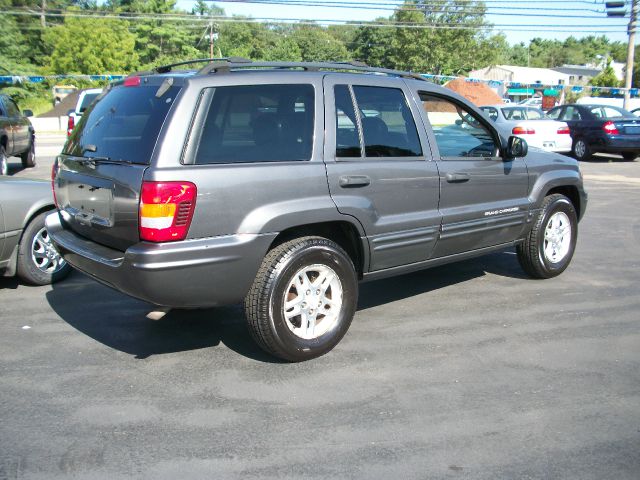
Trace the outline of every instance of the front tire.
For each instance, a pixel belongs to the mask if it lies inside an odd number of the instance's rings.
[[[568,266],[573,256],[577,239],[577,215],[574,207],[568,198],[560,194],[554,194],[546,197],[544,201],[540,212],[531,231],[523,243],[516,247],[518,259],[524,271],[532,277],[543,279],[555,277],[564,271]]]
[[[35,139],[32,135],[30,145],[28,150],[22,154],[20,156],[22,163],[23,168],[32,168],[36,166],[35,147]]]
[[[45,218],[49,212],[43,212],[30,221],[24,231],[20,242],[17,263],[17,276],[27,283],[40,286],[49,284],[63,279],[70,273],[71,268],[55,249],[45,228]]]
[[[591,151],[589,146],[583,138],[579,138],[574,141],[574,143],[572,151],[575,158],[580,161],[585,161],[590,159],[592,155]]]
[[[304,361],[323,355],[335,347],[349,328],[357,307],[358,283],[357,276],[353,263],[345,251],[335,243],[323,237],[302,237],[282,244],[272,249],[265,257],[252,286],[245,299],[244,306],[250,333],[261,348],[271,355],[290,362]]]

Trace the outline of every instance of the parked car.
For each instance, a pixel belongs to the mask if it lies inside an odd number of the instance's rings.
[[[538,96],[533,97],[522,100],[517,104],[521,105],[529,106],[541,108],[542,106],[542,97]]]
[[[573,145],[572,150],[573,155],[579,160],[588,160],[595,152],[602,152],[620,154],[627,160],[634,160],[640,153],[640,119],[624,109],[615,106],[580,104],[568,104],[553,108],[547,113],[549,117],[566,122],[570,128]]]
[[[541,109],[522,105],[495,105],[493,106],[482,106],[481,109],[499,126],[507,129],[512,134],[526,139],[528,145],[555,152],[566,153],[570,152],[572,148],[572,141],[567,123],[550,119]]]
[[[8,175],[8,157],[13,156],[20,156],[24,168],[34,167],[36,163],[35,152],[35,131],[27,117],[32,116],[32,112],[26,109],[23,115],[14,101],[7,95],[0,94],[0,176]]]
[[[79,95],[74,109],[68,111],[67,130],[67,136],[69,136],[73,130],[74,126],[78,123],[84,112],[98,96],[102,93],[103,89],[99,88],[95,89],[87,89],[82,91]]]
[[[568,267],[576,244],[578,223],[587,205],[578,163],[572,158],[533,149],[527,156],[527,142],[518,137],[504,135],[480,110],[459,95],[408,72],[370,68],[358,63],[289,63],[217,60],[197,71],[172,71],[174,64],[116,82],[84,114],[54,165],[53,182],[59,210],[49,215],[46,224],[55,245],[69,264],[116,289],[159,306],[193,308],[243,302],[250,332],[262,349],[289,362],[320,356],[334,347],[347,331],[357,307],[358,281],[379,279],[513,247],[525,271],[537,278],[555,277]]]
[[[21,280],[34,285],[44,285],[61,279],[70,273],[71,268],[58,253],[52,243],[44,224],[46,215],[55,208],[50,182],[3,176],[0,180],[0,276],[18,276]]]

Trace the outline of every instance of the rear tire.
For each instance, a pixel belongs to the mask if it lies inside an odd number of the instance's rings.
[[[628,161],[632,161],[636,159],[638,155],[636,152],[626,152],[621,154],[624,160]]]
[[[35,147],[35,138],[32,134],[30,145],[28,150],[22,154],[20,156],[22,163],[23,168],[32,168],[36,166]]]
[[[244,306],[250,333],[259,346],[268,353],[285,361],[296,362],[311,359],[327,353],[342,339],[350,325],[357,307],[358,282],[354,265],[345,251],[335,243],[323,237],[301,237],[282,244],[272,249],[265,257],[252,286],[245,299]]]
[[[4,176],[8,175],[8,159],[6,155],[5,147],[2,145],[0,145],[0,176]]]
[[[64,278],[71,272],[70,264],[66,263],[55,249],[45,228],[45,218],[49,212],[43,212],[31,220],[24,231],[19,246],[17,265],[17,274],[20,279],[27,283],[40,286],[49,284]]]
[[[581,161],[585,161],[590,159],[592,155],[591,151],[589,146],[583,138],[579,138],[574,141],[574,144],[572,150],[573,155],[577,160]]]
[[[568,198],[560,194],[553,194],[545,198],[540,212],[531,231],[523,243],[516,247],[518,259],[524,271],[532,277],[542,279],[555,277],[564,271],[568,266],[574,253],[577,237],[577,215],[574,207]]]

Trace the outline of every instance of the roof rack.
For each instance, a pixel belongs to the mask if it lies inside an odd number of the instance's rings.
[[[424,81],[428,81],[423,77],[415,73],[390,69],[371,67],[362,62],[357,61],[345,62],[256,62],[243,58],[232,57],[221,59],[214,59],[207,65],[198,71],[196,75],[206,75],[212,73],[227,73],[232,70],[245,69],[301,69],[307,71],[332,70],[337,70],[384,74],[398,77],[416,79]]]
[[[243,63],[249,63],[252,61],[242,57],[224,57],[220,58],[203,58],[193,59],[155,67],[153,69],[149,70],[134,72],[128,76],[138,76],[151,75],[157,73],[169,73],[174,67],[199,63],[207,63],[209,64],[217,62],[229,62],[242,64]]]

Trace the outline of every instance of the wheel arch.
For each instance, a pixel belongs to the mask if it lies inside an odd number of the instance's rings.
[[[568,198],[571,202],[573,206],[579,219],[582,217],[582,209],[580,195],[578,189],[575,185],[564,185],[562,186],[557,186],[552,188],[546,192],[545,197],[555,194],[561,194]]]
[[[358,229],[353,223],[345,220],[337,220],[294,226],[281,231],[275,238],[269,248],[270,250],[285,242],[297,238],[307,236],[317,236],[326,238],[333,241],[346,251],[351,259],[357,272],[359,278],[362,278],[368,257],[368,251],[364,247],[363,242]]]
[[[9,258],[9,263],[3,275],[4,276],[15,276],[17,272],[17,262],[19,251],[19,246],[22,241],[24,234],[26,228],[33,219],[43,213],[49,212],[54,210],[56,206],[52,205],[42,205],[34,210],[33,209],[29,211],[28,215],[26,215],[19,235],[17,241]]]

